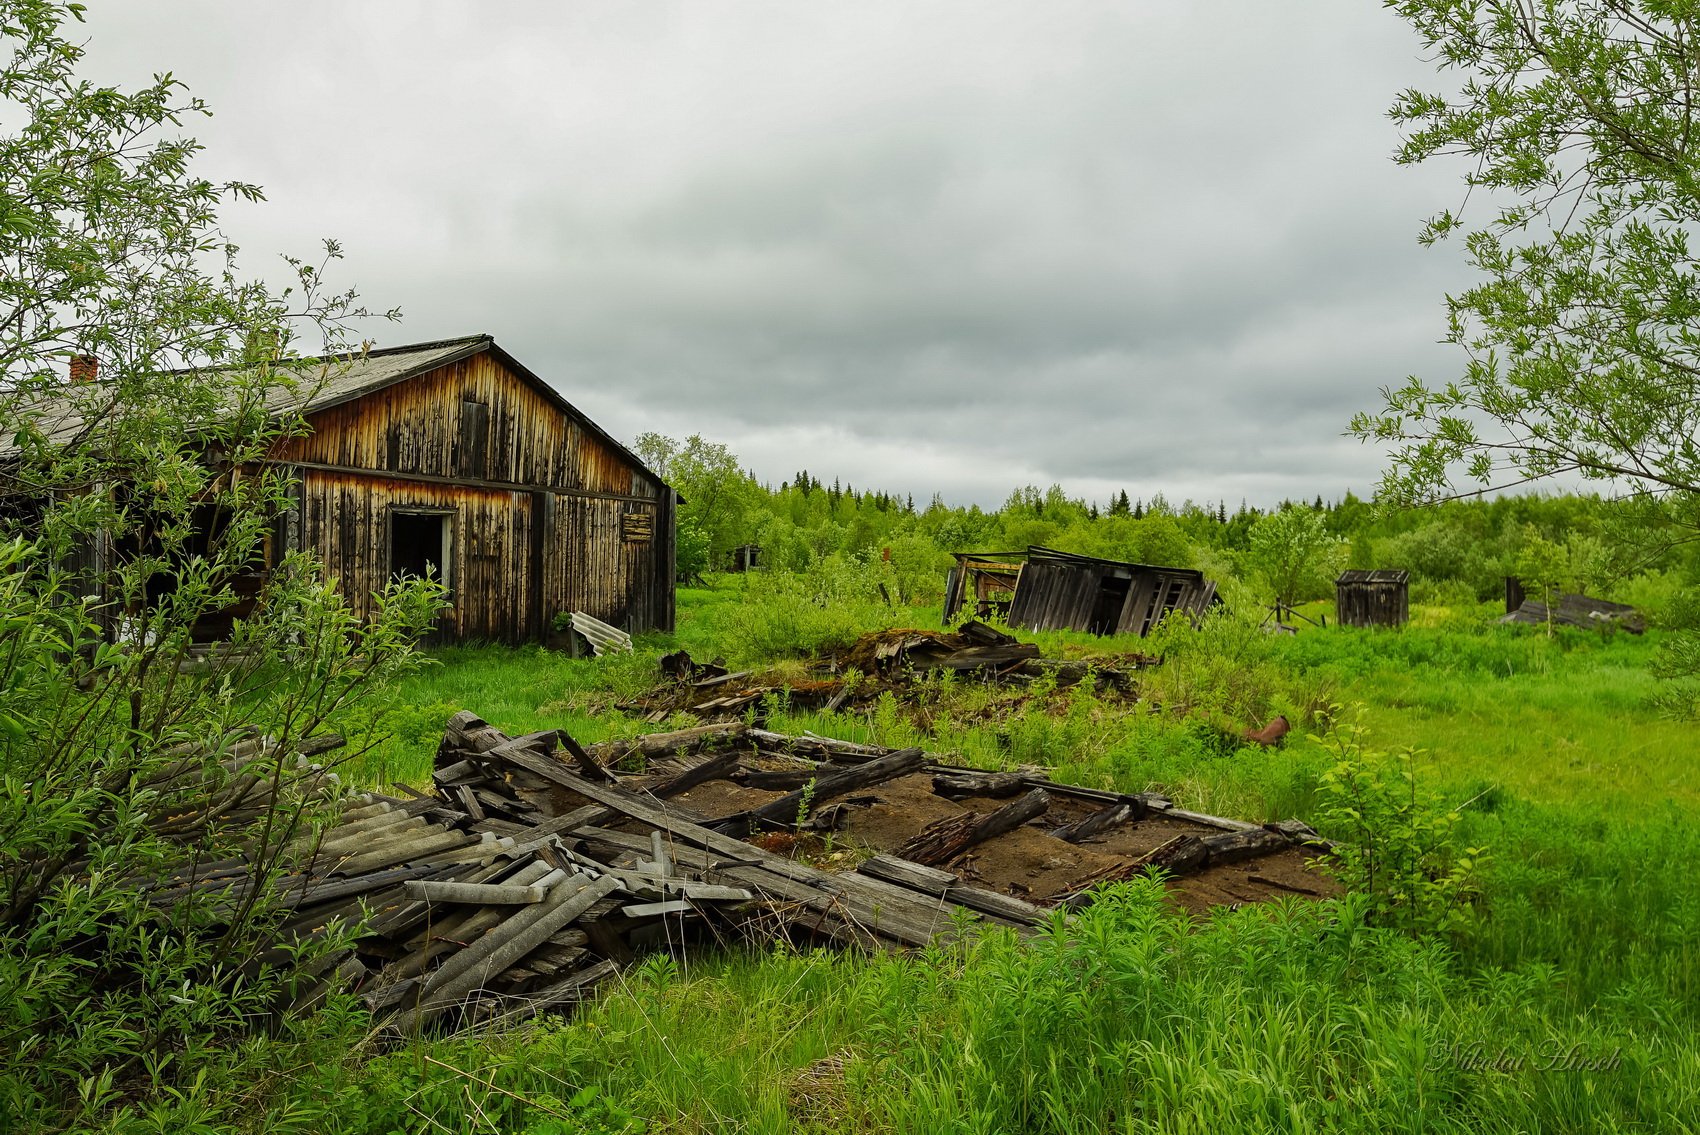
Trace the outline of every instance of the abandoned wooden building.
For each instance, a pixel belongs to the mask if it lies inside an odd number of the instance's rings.
[[[357,613],[370,613],[375,592],[397,575],[433,576],[446,584],[448,604],[432,637],[440,641],[483,640],[511,643],[545,640],[558,616],[578,611],[627,631],[673,629],[676,493],[635,456],[487,335],[388,348],[293,366],[268,398],[278,416],[299,414],[308,428],[273,445],[264,463],[291,476],[292,502],[277,522],[245,593],[257,593],[266,574],[292,549],[316,553]],[[242,605],[196,627],[196,638],[220,638],[245,611]]]
[[[458,339],[376,350],[347,360],[313,388],[301,408],[311,432],[278,444],[270,458],[297,478],[297,506],[282,520],[282,546],[316,551],[356,606],[368,604],[373,591],[397,573],[434,573],[448,585],[451,605],[440,625],[439,638],[516,642],[544,639],[557,615],[578,610],[627,631],[672,630],[674,618],[674,492],[641,461],[485,334]]]
[[[974,604],[976,617],[1001,617],[1009,626],[1029,630],[1075,630],[1098,634],[1147,634],[1173,611],[1199,616],[1218,600],[1216,585],[1197,570],[1128,563],[1073,554],[1032,545],[1025,552],[955,553],[956,563],[947,577],[944,616],[949,621],[968,601]]]
[[[1345,570],[1336,579],[1336,612],[1339,625],[1354,627],[1400,627],[1408,621],[1409,572],[1403,569]]]

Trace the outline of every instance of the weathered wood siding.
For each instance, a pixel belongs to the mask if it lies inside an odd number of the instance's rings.
[[[440,624],[441,638],[518,642],[545,637],[556,614],[576,610],[633,631],[673,627],[673,504],[671,491],[576,417],[486,352],[308,416],[313,433],[278,446],[272,460],[295,467],[302,479],[299,544],[320,554],[357,610],[369,612],[372,592],[392,577],[390,521],[395,511],[442,510],[452,516],[451,608]]]
[[[280,460],[400,474],[411,474],[654,499],[660,490],[656,481],[635,468],[627,458],[486,352],[481,353],[352,401],[310,415],[312,435],[288,442],[277,455]],[[462,441],[469,405],[488,407],[488,445],[483,455]]]
[[[309,471],[304,477],[302,495],[303,539],[322,559],[352,605],[363,615],[371,612],[371,594],[391,577],[389,523],[394,511],[412,509],[452,509],[451,608],[439,623],[443,638],[521,641],[528,637],[533,617],[530,601],[530,498],[526,493],[396,481],[367,476]]]
[[[1102,573],[1086,566],[1052,561],[1032,560],[1022,567],[1008,617],[1009,626],[1032,630],[1063,629],[1081,631],[1087,630]]]

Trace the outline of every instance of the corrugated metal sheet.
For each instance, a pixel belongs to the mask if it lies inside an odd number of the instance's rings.
[[[630,635],[581,612],[573,612],[570,617],[573,628],[590,642],[596,656],[611,653],[628,653],[634,650],[632,639]]]

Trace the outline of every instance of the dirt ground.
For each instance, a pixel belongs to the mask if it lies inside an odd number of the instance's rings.
[[[968,883],[1044,905],[1072,892],[1101,872],[1124,865],[1179,835],[1208,835],[1217,830],[1157,814],[1124,824],[1082,844],[1072,844],[1047,833],[1091,814],[1099,805],[1053,794],[1050,810],[1030,824],[980,844],[945,866]],[[976,797],[953,801],[933,793],[931,773],[913,773],[849,795],[831,844],[834,848],[869,854],[894,851],[931,823],[968,812],[985,813],[996,809],[1009,801]],[[1211,867],[1195,875],[1172,879],[1168,885],[1174,904],[1192,913],[1206,913],[1215,908],[1297,896],[1324,897],[1340,893],[1337,882],[1308,863],[1311,855],[1298,848],[1240,863]],[[673,802],[707,818],[725,817],[763,805],[786,794],[721,780],[705,783],[675,798]],[[752,766],[775,771],[811,767],[779,756],[751,761]],[[860,854],[836,855],[819,862],[826,870],[853,864]]]

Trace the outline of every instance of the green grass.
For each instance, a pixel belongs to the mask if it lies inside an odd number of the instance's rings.
[[[1679,1007],[1658,999],[1621,999],[1568,1015],[1552,974],[1537,968],[1473,972],[1442,944],[1365,931],[1332,907],[1300,903],[1224,914],[1202,924],[1175,917],[1148,881],[1025,946],[1002,932],[910,957],[865,958],[784,950],[640,966],[572,1022],[421,1045],[354,1067],[337,1062],[298,1073],[292,1129],[351,1135],[392,1131],[550,1132],[622,1130],[636,1116],[665,1131],[1160,1132],[1564,1132],[1696,1130],[1700,1064],[1694,1044],[1668,1027]]]
[[[1229,621],[1148,641],[1040,634],[1047,655],[1160,650],[1167,657],[1131,707],[1076,690],[1012,693],[961,680],[924,683],[912,707],[887,698],[864,710],[822,717],[771,706],[773,727],[942,750],[987,767],[1036,762],[1075,782],[1166,790],[1188,806],[1260,819],[1312,814],[1331,752],[1302,735],[1325,724],[1329,705],[1358,706],[1377,746],[1424,748],[1424,776],[1448,801],[1467,804],[1459,839],[1489,847],[1478,914],[1463,933],[1419,940],[1365,926],[1349,902],[1226,911],[1201,924],[1180,919],[1138,884],[1072,929],[1025,948],[1000,935],[919,956],[870,959],[769,950],[646,964],[577,1018],[496,1036],[431,1042],[370,1061],[318,1059],[260,1113],[269,1127],[332,1131],[614,1131],[642,1121],[664,1130],[1071,1131],[1700,1131],[1700,893],[1690,726],[1653,715],[1646,664],[1657,640],[1494,627],[1483,611],[1422,610],[1398,633],[1314,629],[1279,639]],[[468,707],[510,732],[561,726],[587,742],[645,728],[610,708],[653,682],[653,657],[678,643],[707,658],[729,625],[752,624],[746,644],[772,637],[768,609],[737,585],[683,593],[679,635],[645,642],[635,658],[573,661],[541,650],[457,649],[399,691],[391,716],[399,731],[354,766],[362,777],[426,776],[444,716]],[[1283,711],[1301,725],[1288,747],[1268,752],[1237,747],[1222,732]],[[880,608],[873,621],[936,627],[936,611]],[[1598,1068],[1542,1066],[1570,1050]]]

